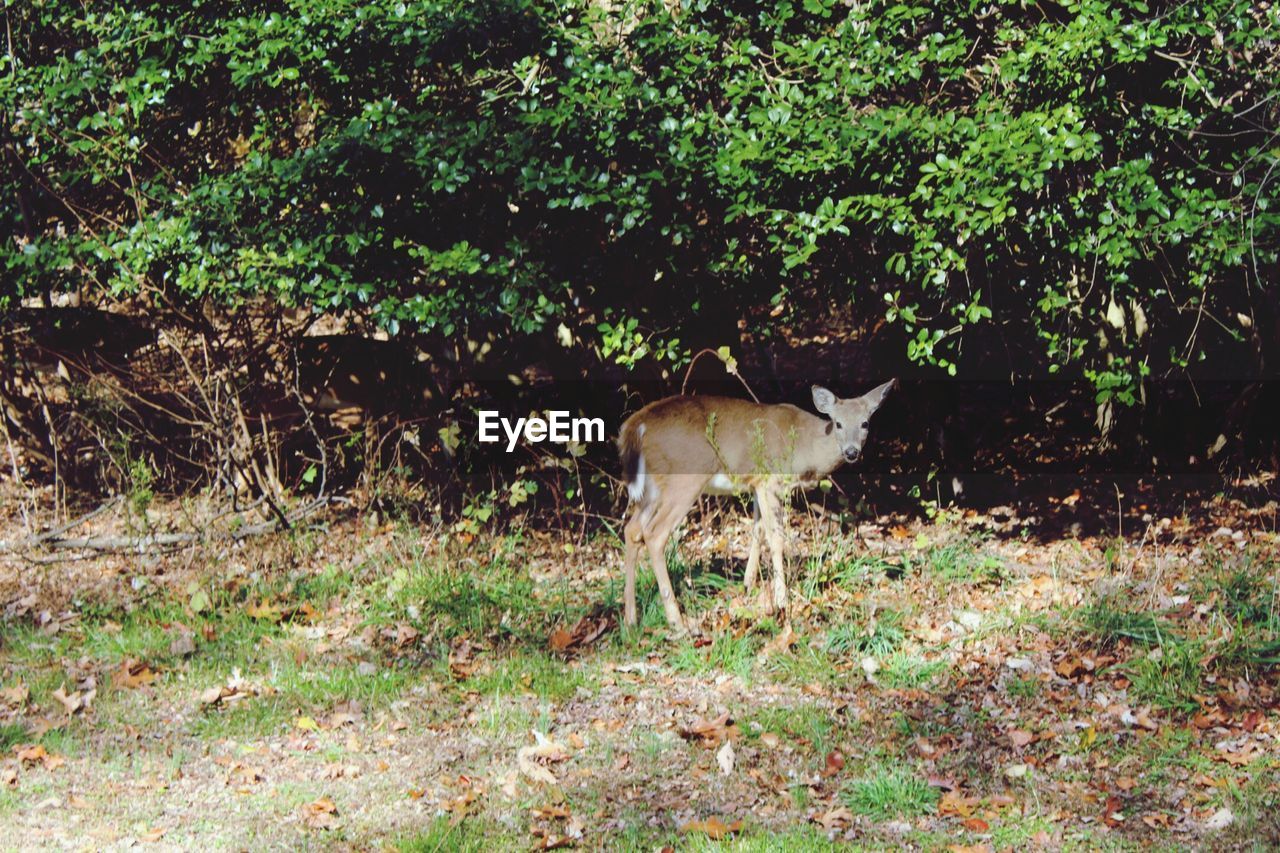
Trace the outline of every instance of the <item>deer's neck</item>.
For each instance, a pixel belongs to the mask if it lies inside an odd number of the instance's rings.
[[[806,413],[803,426],[797,431],[801,433],[796,449],[793,465],[796,475],[802,480],[811,481],[823,478],[836,469],[844,459],[834,432],[834,427],[829,419]]]

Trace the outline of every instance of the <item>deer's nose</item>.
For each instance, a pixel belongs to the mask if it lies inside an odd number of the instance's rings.
[[[846,461],[851,462],[856,461],[860,454],[860,448],[854,447],[843,449],[843,454]]]

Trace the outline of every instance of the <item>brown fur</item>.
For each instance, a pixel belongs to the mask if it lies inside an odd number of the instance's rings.
[[[755,492],[757,511],[745,579],[749,589],[754,586],[758,570],[761,528],[768,539],[773,563],[773,588],[761,591],[765,608],[786,609],[786,592],[780,524],[788,492],[798,484],[822,479],[852,454],[855,459],[866,439],[866,423],[894,383],[888,382],[859,399],[839,400],[824,389],[814,388],[815,405],[831,419],[814,415],[789,404],[766,405],[733,398],[706,396],[673,396],[654,402],[629,417],[620,430],[619,450],[633,505],[625,530],[624,587],[625,622],[635,624],[634,576],[641,546],[647,546],[668,620],[676,629],[683,625],[665,566],[664,550],[671,533],[702,492]]]

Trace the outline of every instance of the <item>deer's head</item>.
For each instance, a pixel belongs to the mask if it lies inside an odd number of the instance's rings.
[[[880,385],[863,395],[855,398],[841,399],[825,388],[816,385],[812,387],[813,400],[816,410],[830,419],[827,429],[833,436],[845,461],[853,462],[860,456],[867,438],[870,418],[882,404],[890,391],[896,384],[896,378]]]

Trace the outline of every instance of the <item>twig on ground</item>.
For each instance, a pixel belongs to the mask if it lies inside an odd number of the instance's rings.
[[[0,552],[27,552],[38,547],[53,550],[147,553],[153,550],[189,546],[211,541],[223,540],[236,542],[252,537],[288,529],[329,502],[327,498],[319,498],[287,514],[283,523],[278,519],[241,527],[227,532],[189,532],[155,533],[139,536],[91,536],[71,538],[57,538],[60,534],[102,512],[115,502],[109,502],[59,529],[25,541],[9,543],[0,542]],[[55,562],[66,557],[31,556],[24,553],[24,557],[34,562]]]

